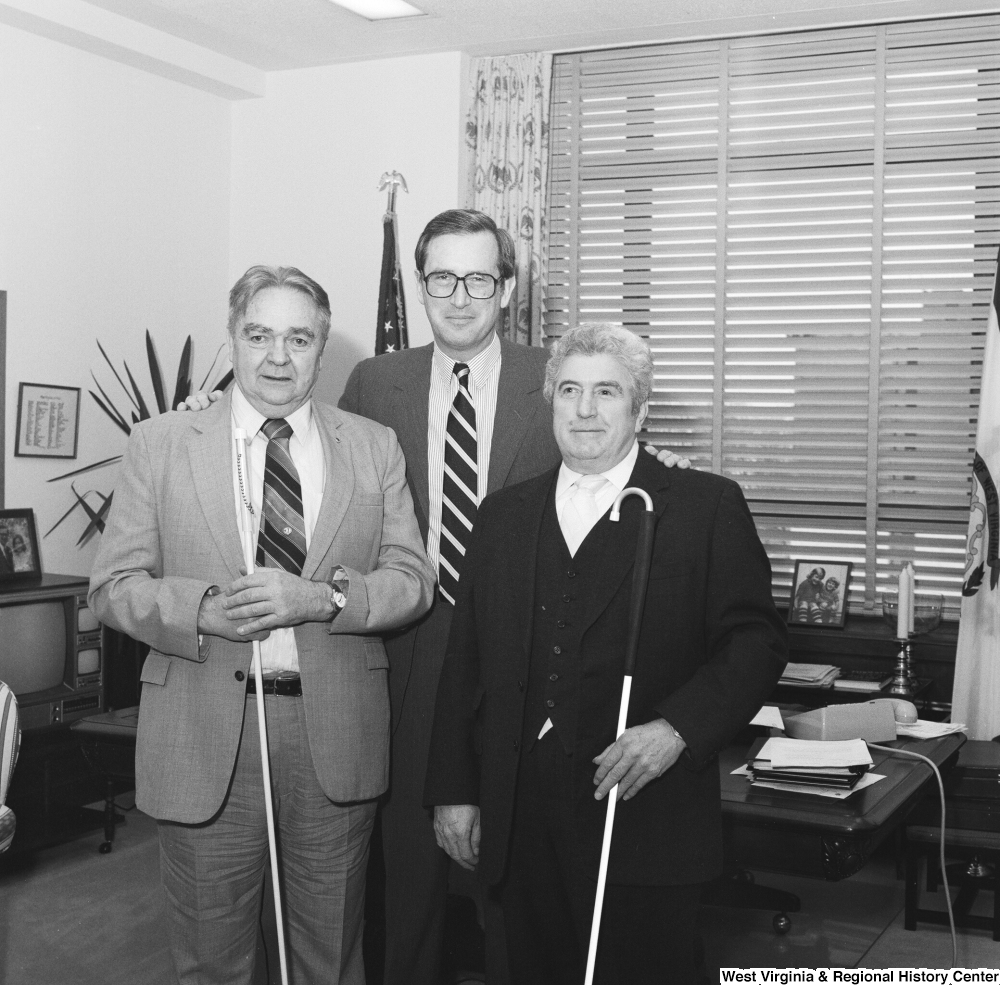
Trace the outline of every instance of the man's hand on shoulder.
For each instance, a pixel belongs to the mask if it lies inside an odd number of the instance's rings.
[[[686,743],[663,718],[628,729],[592,761],[599,766],[593,779],[596,786],[595,798],[601,800],[618,783],[618,799],[631,799],[648,783],[662,775],[675,763],[686,747]]]
[[[207,409],[213,403],[221,399],[223,395],[223,391],[219,390],[215,390],[210,392],[204,391],[197,391],[178,404],[175,410],[180,411],[199,411]]]
[[[277,568],[261,568],[234,581],[220,597],[228,619],[240,624],[238,640],[253,638],[251,634],[273,629],[292,626],[311,621],[320,622],[328,621],[333,615],[330,586],[323,582],[314,582]]]
[[[658,449],[654,446],[650,444],[645,444],[644,446],[647,453],[654,455],[660,463],[669,468],[676,467],[686,469],[690,467],[691,463],[690,459],[683,457],[677,453],[673,452],[668,449]]]
[[[197,619],[197,629],[200,634],[218,636],[236,642],[241,642],[266,639],[269,635],[269,630],[257,632],[248,629],[245,625],[233,620],[223,607],[223,596],[219,594],[207,594],[202,598]]]
[[[434,807],[434,830],[437,843],[454,861],[467,870],[474,870],[478,862],[480,839],[480,808],[473,805],[449,805]]]

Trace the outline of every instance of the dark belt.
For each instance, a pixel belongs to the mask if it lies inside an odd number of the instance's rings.
[[[289,676],[272,678],[264,678],[263,683],[263,693],[272,695],[297,697],[302,695],[301,677],[297,675],[293,677]],[[254,676],[248,676],[246,693],[251,694],[256,694],[256,682]]]

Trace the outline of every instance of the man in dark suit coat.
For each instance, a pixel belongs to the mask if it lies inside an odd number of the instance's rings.
[[[475,365],[495,353],[499,366],[490,361],[492,393],[486,394],[473,383],[480,433],[479,466],[490,492],[538,475],[559,461],[550,409],[542,394],[547,351],[498,340],[495,330],[514,286],[514,250],[511,238],[483,213],[453,209],[434,218],[423,231],[416,249],[418,294],[434,333],[433,345],[372,357],[355,366],[338,406],[393,428],[406,459],[406,471],[420,532],[434,562],[437,558],[441,511],[440,475],[444,462],[429,463],[429,433],[436,429],[442,436],[438,451],[443,456],[443,430],[451,396],[435,400],[434,373],[447,380],[454,363]],[[430,815],[423,805],[423,789],[435,695],[453,610],[453,605],[439,594],[430,612],[407,631],[387,640],[393,727],[390,791],[381,813],[386,873],[386,985],[439,985],[449,860],[436,844]],[[488,298],[471,297],[466,281],[457,281],[450,297],[434,297],[426,290],[425,276],[432,273],[485,274],[494,279],[495,292]],[[483,407],[495,406],[488,458],[482,445]],[[438,491],[431,502],[436,469]]]
[[[512,979],[518,985],[583,981],[607,793],[617,781],[622,802],[615,820],[597,981],[632,985],[664,981],[687,982],[694,978],[694,921],[701,884],[720,874],[721,811],[716,753],[750,720],[777,681],[786,660],[786,632],[771,599],[770,566],[737,483],[698,471],[671,472],[637,452],[635,438],[646,413],[653,367],[646,344],[624,329],[604,326],[575,329],[554,350],[545,384],[564,465],[488,498],[481,506],[466,561],[437,699],[425,799],[434,808],[438,840],[459,863],[477,869],[486,885],[500,886]],[[641,499],[629,496],[616,525],[606,515],[612,499],[628,485],[648,491],[657,516],[652,564],[626,732],[614,739]],[[591,496],[596,506],[587,521],[578,494]]]

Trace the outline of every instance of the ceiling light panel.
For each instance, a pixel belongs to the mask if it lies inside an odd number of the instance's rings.
[[[403,0],[329,0],[335,4],[361,16],[370,21],[421,16],[425,13]]]

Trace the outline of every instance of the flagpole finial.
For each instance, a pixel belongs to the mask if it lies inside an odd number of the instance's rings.
[[[387,214],[395,214],[395,207],[396,193],[399,186],[408,194],[408,188],[404,176],[399,172],[394,170],[383,173],[379,180],[378,188],[379,192],[388,188]]]

